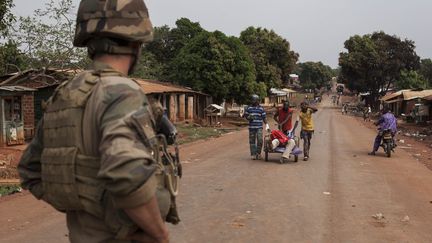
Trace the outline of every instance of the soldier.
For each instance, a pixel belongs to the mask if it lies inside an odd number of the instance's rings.
[[[89,56],[93,61],[91,67],[71,80],[60,85],[48,102],[44,116],[39,123],[36,136],[25,151],[18,166],[23,188],[28,189],[38,199],[44,200],[60,211],[65,212],[71,242],[169,242],[168,231],[164,221],[175,223],[179,221],[176,210],[172,185],[166,185],[170,178],[162,167],[171,159],[166,153],[162,157],[160,148],[161,140],[157,135],[162,117],[163,110],[156,104],[150,104],[139,85],[127,77],[133,69],[139,59],[141,44],[152,40],[152,27],[144,0],[82,0],[79,6],[74,44],[78,47],[87,47]]]

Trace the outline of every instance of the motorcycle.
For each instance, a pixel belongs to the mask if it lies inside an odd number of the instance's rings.
[[[387,129],[382,132],[382,141],[380,146],[383,148],[385,153],[386,153],[387,157],[391,157],[392,152],[394,152],[395,145],[392,133],[390,129]]]

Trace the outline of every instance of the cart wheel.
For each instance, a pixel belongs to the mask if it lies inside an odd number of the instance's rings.
[[[298,155],[295,155],[294,158],[294,162],[298,162]]]
[[[266,149],[265,154],[265,161],[268,162],[268,152]]]

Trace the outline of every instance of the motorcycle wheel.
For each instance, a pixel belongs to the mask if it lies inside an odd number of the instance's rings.
[[[298,162],[298,155],[295,155],[294,158],[294,162]]]
[[[390,143],[386,143],[385,146],[385,150],[387,157],[391,158],[389,157],[391,157],[391,151],[392,153],[391,149],[392,151],[391,144]]]
[[[265,158],[264,158],[267,163],[268,161],[268,152],[269,151],[265,150]]]

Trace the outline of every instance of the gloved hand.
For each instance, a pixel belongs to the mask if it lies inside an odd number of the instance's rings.
[[[269,133],[270,131],[270,129],[269,124],[266,124],[266,129]]]

